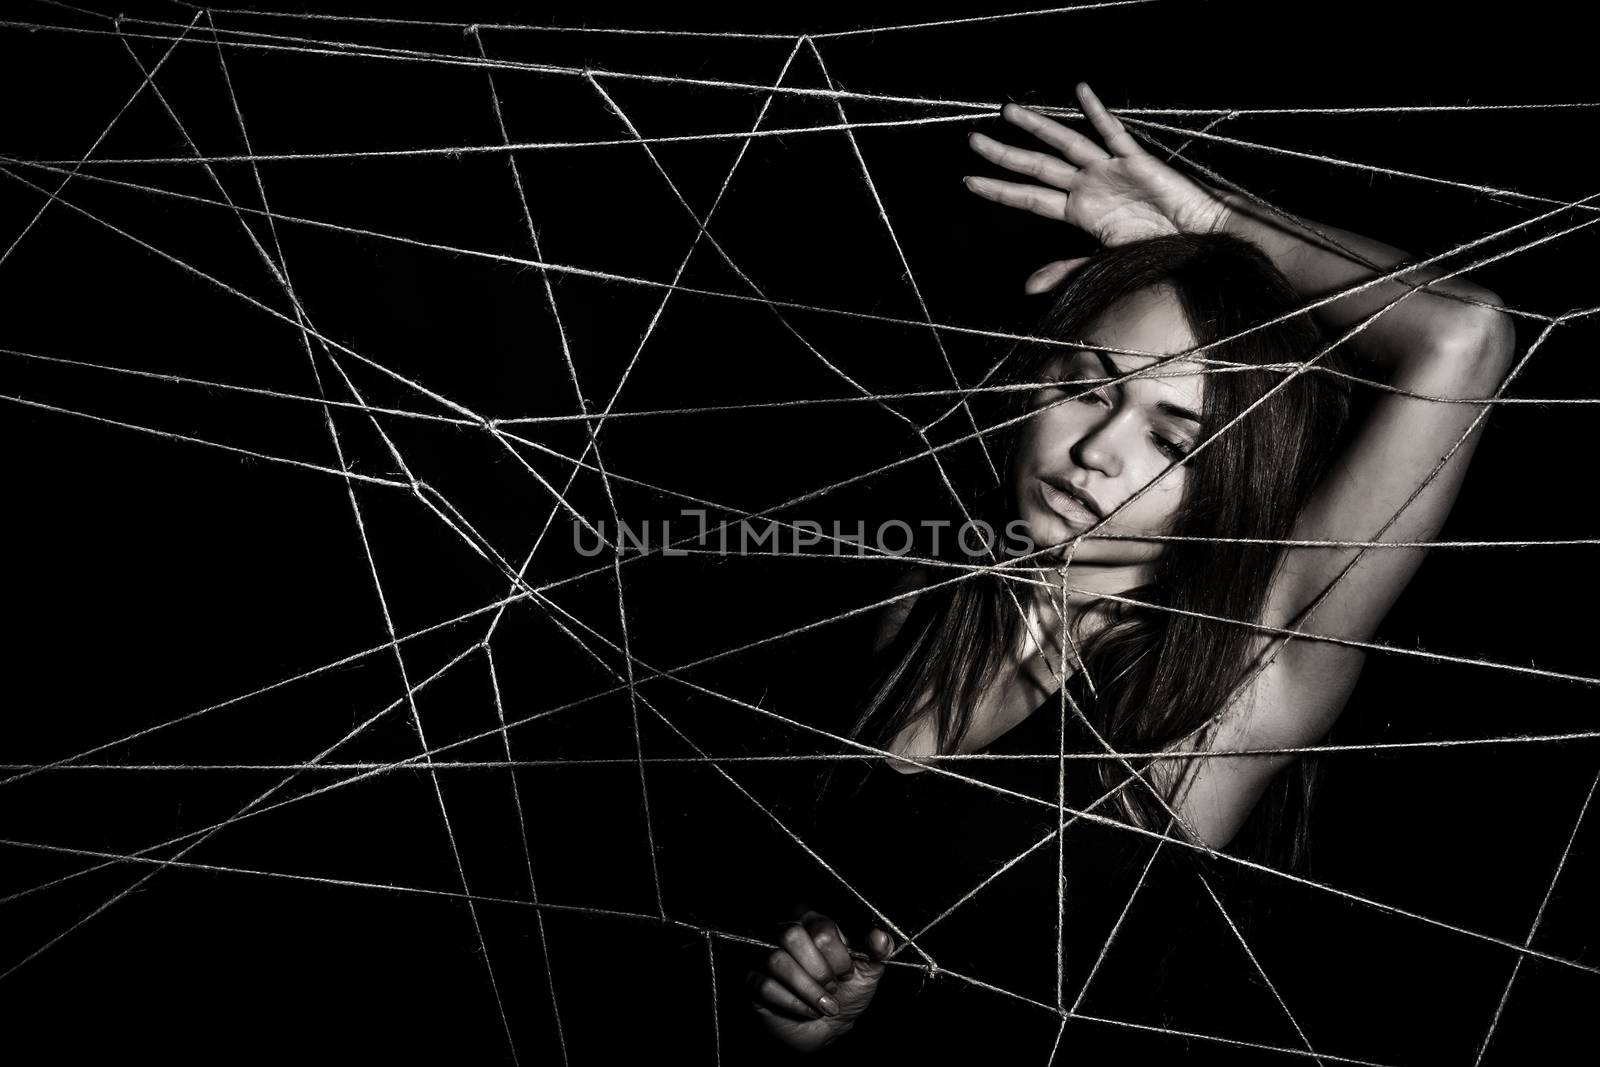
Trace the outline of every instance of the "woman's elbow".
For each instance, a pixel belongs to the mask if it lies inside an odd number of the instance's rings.
[[[1473,304],[1464,304],[1441,342],[1458,358],[1482,363],[1491,368],[1502,368],[1510,362],[1516,347],[1516,330],[1513,318],[1505,309],[1503,300],[1493,291],[1473,286]]]
[[[1425,384],[1444,395],[1467,397],[1489,397],[1500,387],[1515,355],[1517,340],[1514,320],[1504,309],[1498,295],[1477,287],[1473,298],[1481,302],[1461,305],[1444,326],[1431,337],[1429,358],[1424,358],[1414,370],[1426,380]]]

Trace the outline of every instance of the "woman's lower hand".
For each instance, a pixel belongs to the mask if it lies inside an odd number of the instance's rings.
[[[777,948],[769,953],[760,967],[747,973],[753,1008],[772,1037],[797,1050],[810,1052],[832,1043],[852,1029],[875,995],[895,942],[887,932],[876,927],[866,936],[867,953],[863,959],[852,955],[850,943],[833,919],[805,908],[797,920],[786,925]]]
[[[1022,149],[974,132],[969,139],[972,148],[991,163],[1034,179],[1030,182],[1005,181],[984,177],[968,177],[968,188],[986,199],[1075,225],[1107,247],[1173,232],[1208,232],[1223,226],[1230,209],[1214,190],[1192,180],[1145,150],[1105,108],[1084,82],[1077,85],[1079,104],[1103,144],[1039,113],[1011,103],[1001,111],[1005,119],[1041,139],[1053,152]],[[1027,291],[1037,293],[1055,287],[1082,259],[1052,262],[1029,279]]]

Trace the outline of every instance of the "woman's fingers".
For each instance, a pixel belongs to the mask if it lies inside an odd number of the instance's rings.
[[[1051,219],[1062,220],[1066,218],[1067,193],[1046,187],[973,176],[964,179],[968,188],[978,195],[1004,205],[1019,208]]]
[[[817,975],[824,985],[851,975],[853,965],[849,952],[849,942],[836,923],[828,917],[815,912],[809,912],[801,919],[814,949],[820,956],[827,971],[826,978]]]
[[[837,1002],[807,970],[784,949],[774,949],[767,959],[767,972],[805,1004],[815,1008],[819,1015],[837,1015],[839,1010]]]
[[[787,925],[779,939],[780,946],[821,986],[826,986],[835,981],[837,976],[837,963],[828,957],[827,944],[831,941],[835,942],[830,949],[835,957],[842,953],[835,937],[823,936],[820,941],[807,922]]]
[[[1006,104],[1002,110],[1002,115],[1006,120],[1031,133],[1060,152],[1070,162],[1080,167],[1110,158],[1110,154],[1092,140],[1062,124],[1027,108],[1014,104]]]
[[[1080,82],[1076,87],[1078,97],[1084,113],[1111,153],[1118,156],[1136,155],[1143,151],[1137,142],[1128,134],[1120,121],[1109,113],[1085,82]]]
[[[1028,175],[1048,184],[1064,189],[1070,188],[1070,183],[1078,168],[1063,160],[1043,152],[1026,150],[1004,144],[980,133],[971,133],[969,137],[969,145],[985,159],[1014,172]]]
[[[823,1014],[807,1004],[770,974],[752,971],[747,977],[756,1006],[766,1008],[792,1018],[809,1021],[821,1018]]]
[[[1088,261],[1088,256],[1049,263],[1032,274],[1025,283],[1025,292],[1030,295],[1037,295],[1054,289],[1074,271]]]

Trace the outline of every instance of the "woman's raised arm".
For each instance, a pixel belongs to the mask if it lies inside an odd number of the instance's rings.
[[[1358,541],[1425,541],[1437,536],[1453,504],[1481,431],[1485,407],[1459,401],[1490,398],[1510,367],[1516,331],[1495,294],[1458,276],[1413,292],[1416,286],[1440,277],[1437,268],[1411,271],[1322,305],[1313,312],[1332,341],[1376,315],[1350,342],[1368,359],[1384,382],[1406,392],[1381,391],[1316,489],[1292,536],[1296,539]],[[1268,603],[1265,623],[1285,627],[1322,596],[1308,623],[1314,632],[1355,640],[1369,639],[1421,562],[1425,549],[1377,549],[1367,550],[1291,549]],[[1409,258],[1401,250],[1352,232],[1318,223],[1310,225],[1378,266],[1375,272],[1310,234],[1297,231],[1234,197],[1228,197],[1223,228],[1253,241],[1269,255],[1301,294],[1311,300],[1355,287],[1396,269]],[[1330,593],[1329,587],[1359,554],[1360,560]]]

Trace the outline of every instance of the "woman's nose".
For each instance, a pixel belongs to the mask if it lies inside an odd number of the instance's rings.
[[[1117,477],[1122,471],[1122,451],[1117,439],[1119,421],[1114,414],[1090,428],[1074,447],[1074,460],[1081,466],[1094,469],[1109,477]]]

